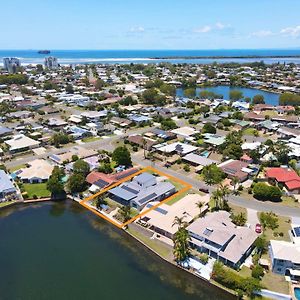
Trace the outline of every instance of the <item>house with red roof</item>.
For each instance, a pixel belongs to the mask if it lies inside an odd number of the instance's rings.
[[[119,181],[120,180],[138,172],[140,170],[137,168],[132,168],[113,174],[106,174],[101,172],[93,171],[87,175],[86,180],[90,185],[91,183],[90,191],[93,192],[103,189]]]
[[[295,194],[299,194],[300,192],[300,177],[294,170],[287,167],[275,167],[273,168],[268,168],[265,172],[266,177],[271,184],[283,184],[288,191]]]

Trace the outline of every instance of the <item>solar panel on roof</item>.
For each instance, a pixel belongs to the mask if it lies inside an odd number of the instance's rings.
[[[140,192],[138,191],[133,189],[125,185],[121,187],[123,189],[136,195]]]
[[[158,195],[155,193],[153,193],[139,200],[139,203],[142,204],[143,204],[148,201],[151,200],[151,199],[156,197]]]
[[[96,185],[101,188],[102,188],[108,185],[108,182],[105,181],[101,179],[97,180],[95,183],[94,181],[94,185]]]
[[[137,172],[137,170],[135,169],[131,169],[133,170],[130,170],[126,172],[119,174],[116,175],[117,180],[118,179],[121,179],[131,175]]]
[[[300,227],[295,227],[294,230],[296,237],[300,237]]]
[[[165,215],[169,212],[159,207],[156,208],[154,208],[154,210],[164,215]],[[151,208],[154,206],[152,204],[148,204],[147,207],[147,208]]]

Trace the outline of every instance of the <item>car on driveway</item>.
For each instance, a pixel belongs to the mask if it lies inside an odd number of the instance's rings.
[[[259,234],[262,233],[262,228],[261,224],[257,223],[255,227],[255,232]]]

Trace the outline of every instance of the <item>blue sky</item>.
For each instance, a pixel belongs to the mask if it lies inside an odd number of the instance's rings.
[[[205,0],[37,0],[3,0],[1,4],[1,19],[2,27],[0,39],[0,49],[136,49],[237,49],[260,48],[300,48],[300,20],[299,16],[300,4],[299,0]]]

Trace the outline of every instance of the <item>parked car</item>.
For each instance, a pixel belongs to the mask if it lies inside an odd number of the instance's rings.
[[[206,193],[209,193],[209,189],[205,187],[201,187],[200,186],[199,191]]]
[[[262,228],[261,224],[256,224],[255,228],[255,232],[260,234],[261,232],[262,234]]]

